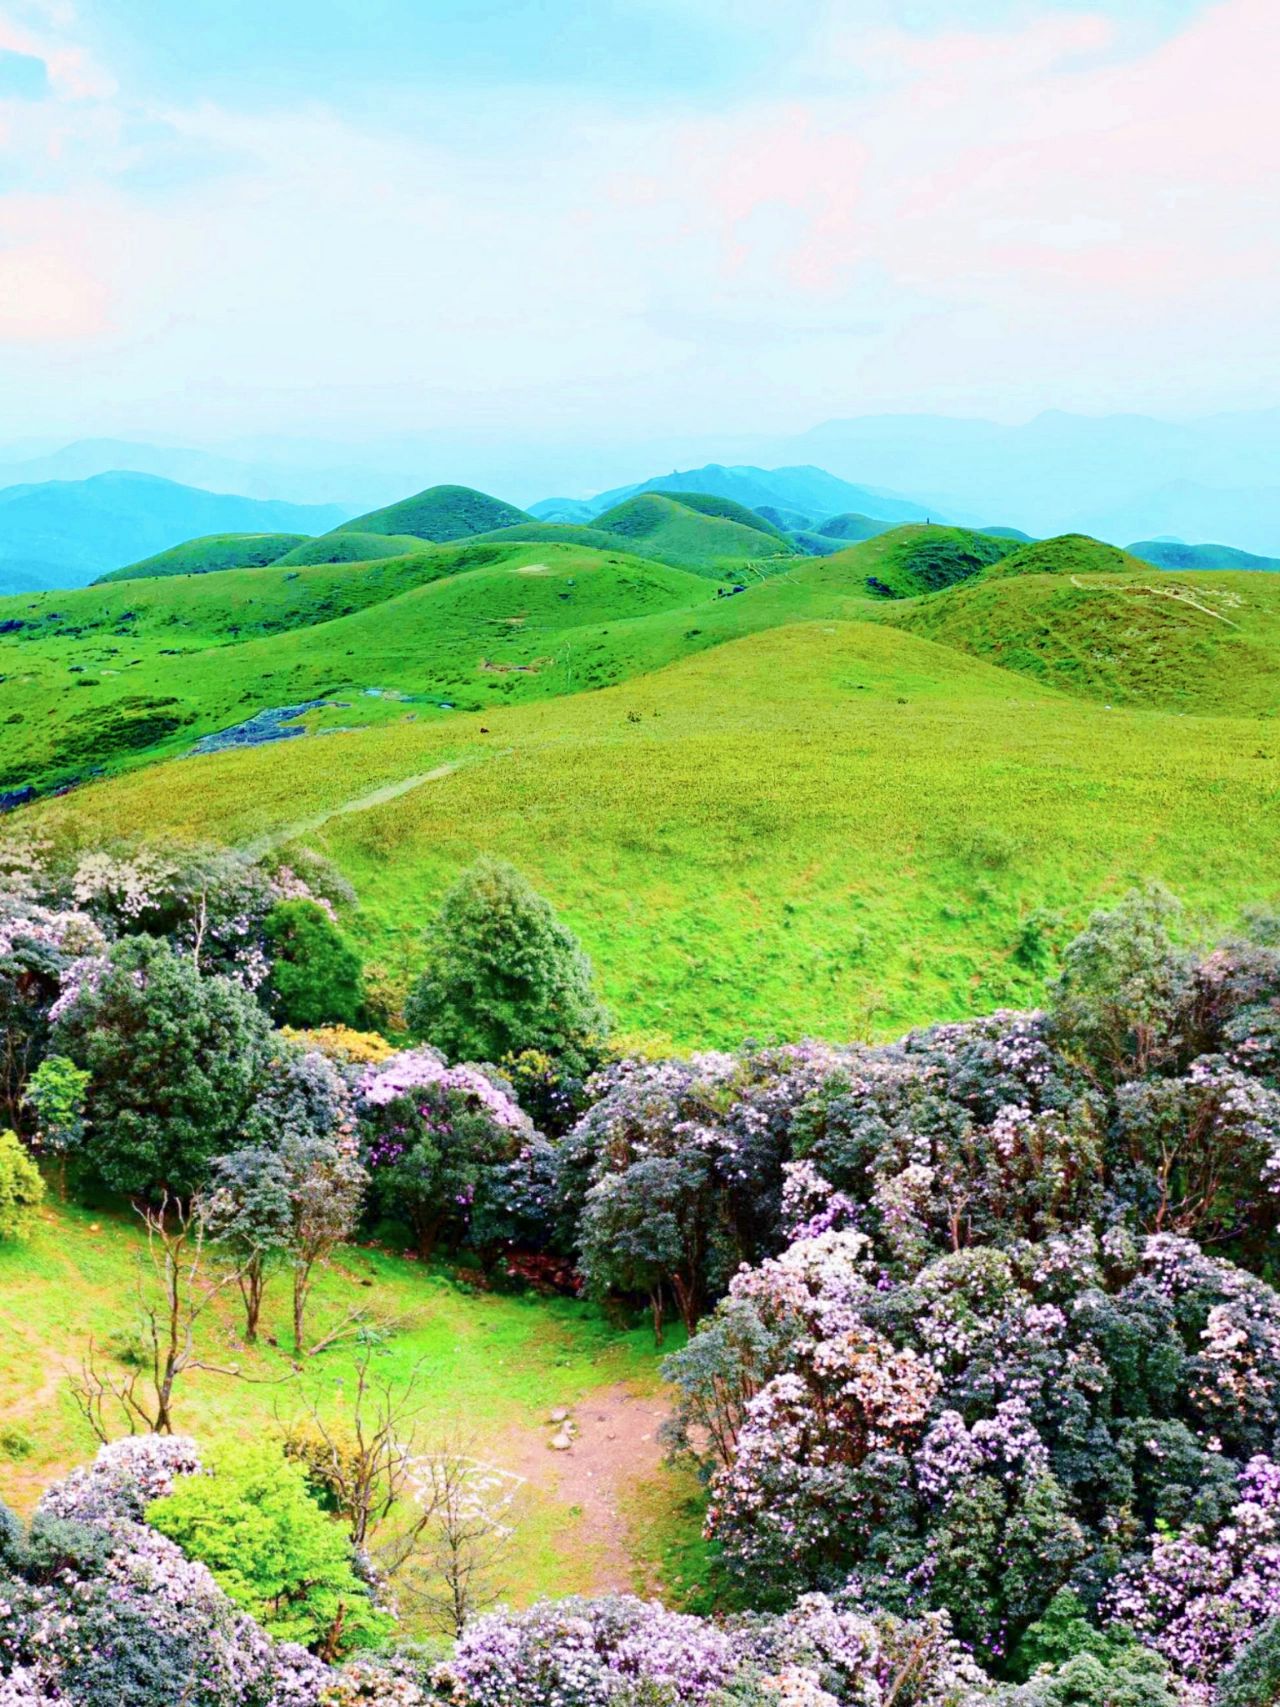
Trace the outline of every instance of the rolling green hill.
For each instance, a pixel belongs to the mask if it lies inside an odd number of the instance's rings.
[[[886,614],[886,620],[1041,682],[1114,705],[1149,705],[1168,710],[1270,716],[1280,702],[1280,584],[1267,577],[1230,571],[1167,575],[1138,564],[1139,572],[1120,575],[999,574]]]
[[[306,535],[270,533],[266,534],[231,534],[213,535],[187,541],[141,561],[110,572],[98,578],[97,585],[108,582],[180,575],[202,574],[234,568],[259,567],[273,564],[295,549],[311,542]]]
[[[942,590],[959,582],[980,576],[1008,555],[1013,548],[1009,542],[963,529],[929,525],[900,526],[838,554],[834,560],[839,569],[853,576],[869,594],[885,599],[912,598]]]
[[[1147,540],[1130,545],[1127,549],[1129,555],[1151,565],[1167,569],[1211,569],[1280,570],[1280,559],[1256,555],[1233,547],[1215,544],[1189,544],[1173,540]]]
[[[779,535],[765,532],[760,517],[754,527],[697,509],[665,495],[649,493],[626,500],[598,517],[593,526],[612,535],[629,549],[656,556],[714,575],[750,562],[794,556],[794,548]]]
[[[381,534],[352,531],[329,534],[306,540],[277,561],[283,567],[356,562],[369,562],[410,553],[420,553],[427,542],[414,535]]]
[[[730,1042],[748,1031],[849,1036],[1036,999],[1055,910],[1076,921],[1094,901],[1153,874],[1221,915],[1280,886],[1276,750],[1259,755],[1256,722],[1180,717],[1174,741],[1166,713],[1101,708],[883,623],[802,623],[748,636],[599,692],[291,742],[285,751],[247,750],[150,767],[23,811],[19,824],[92,839],[129,830],[223,836],[248,846],[302,839],[337,861],[362,896],[361,936],[394,980],[416,965],[418,921],[455,873],[482,849],[513,859],[587,941],[626,1032],[694,1044]]]
[[[355,518],[332,531],[412,536],[435,542],[450,542],[472,535],[531,520],[526,513],[505,502],[469,488],[452,485],[439,485],[373,512]]]
[[[440,700],[476,707],[610,680],[692,648],[685,622],[674,622],[641,639],[639,660],[629,654],[628,628],[644,618],[718,602],[707,578],[628,556],[553,545],[538,548],[467,543],[373,563],[234,571],[193,581],[153,578],[0,605],[0,791],[57,786],[93,772],[187,751],[193,742],[268,709],[323,698],[355,699],[327,718],[343,725],[435,713]],[[404,696],[422,707],[409,713]]]
[[[665,495],[680,505],[704,515],[717,517],[757,531],[786,546],[787,542],[786,533],[756,511],[727,497],[695,492],[672,492]]]
[[[827,538],[853,543],[876,537],[891,530],[893,524],[857,513],[847,513],[828,518],[816,524],[812,531]]]
[[[616,550],[620,543],[615,537],[593,525],[549,522],[522,522],[473,536],[476,542],[547,544],[575,544],[602,550]]]
[[[1075,575],[1105,573],[1143,572],[1147,566],[1115,547],[1086,535],[1068,534],[1019,546],[1005,556],[993,573],[997,577],[1050,574],[1057,575]]]

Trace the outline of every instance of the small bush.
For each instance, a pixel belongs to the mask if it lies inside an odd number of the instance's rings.
[[[44,1184],[36,1165],[13,1132],[4,1130],[0,1135],[0,1239],[18,1238],[25,1232],[30,1218],[43,1199]]]

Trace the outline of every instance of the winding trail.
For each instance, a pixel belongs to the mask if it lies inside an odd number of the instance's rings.
[[[430,771],[404,778],[338,804],[312,816],[281,827],[246,844],[245,852],[256,858],[301,836],[312,833],[336,817],[370,810],[408,793],[421,786],[444,779],[458,769],[462,760],[441,764]]]

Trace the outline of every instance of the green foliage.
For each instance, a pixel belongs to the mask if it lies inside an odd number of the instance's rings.
[[[1162,1661],[1148,1650],[1133,1645],[1104,1656],[1091,1652],[1079,1652],[1055,1671],[1039,1675],[1020,1688],[1002,1692],[998,1698],[1002,1707],[1178,1707],[1184,1696],[1172,1685]]]
[[[406,1002],[405,1018],[411,1032],[436,1046],[451,1060],[495,1061],[531,1049],[571,1059],[607,1031],[607,1016],[593,990],[591,962],[570,930],[557,919],[552,908],[511,865],[484,856],[455,881],[426,935],[427,965]]]
[[[516,507],[483,493],[462,486],[439,485],[381,509],[356,518],[333,531],[393,535],[407,535],[438,542],[447,542],[533,519]]]
[[[112,1190],[150,1196],[164,1188],[185,1197],[203,1184],[211,1158],[231,1150],[272,1059],[270,1022],[254,999],[228,978],[201,976],[190,958],[153,939],[139,936],[118,943],[98,980],[88,982],[54,1029],[54,1048],[91,1076],[86,1108],[91,1134],[84,1156],[92,1171]]]
[[[1274,1707],[1280,1700],[1280,1618],[1272,1618],[1219,1682],[1215,1698],[1215,1707]]]
[[[849,565],[863,577],[866,590],[882,599],[912,598],[937,592],[984,574],[1013,550],[1012,542],[967,529],[924,525],[908,525],[885,532],[854,548],[848,557]]]
[[[213,1457],[212,1474],[178,1478],[172,1493],[148,1506],[147,1521],[208,1567],[227,1595],[275,1637],[334,1654],[377,1643],[392,1632],[394,1619],[374,1606],[368,1588],[355,1574],[350,1546],[342,1526],[324,1513],[308,1491],[305,1470],[271,1443],[224,1450]]]
[[[273,564],[305,542],[307,535],[269,532],[265,534],[229,534],[208,536],[187,541],[153,556],[101,576],[96,584],[183,575],[202,574],[236,568],[252,568]]]
[[[1154,884],[1129,894],[1115,908],[1094,912],[1086,929],[1065,948],[1061,973],[1052,990],[1055,1028],[1068,1046],[1080,1052],[1096,1069],[1115,1079],[1135,1077],[1160,1064],[1183,1041],[1178,1028],[1189,993],[1192,956],[1178,945],[1173,934],[1182,914],[1180,902],[1164,888]]]
[[[10,1131],[0,1131],[0,1240],[18,1238],[25,1232],[31,1216],[43,1200],[44,1186],[38,1169],[15,1134]]]
[[[272,963],[270,987],[277,1018],[281,1024],[303,1028],[336,1024],[355,1027],[360,1023],[364,1007],[361,960],[324,909],[311,900],[299,899],[278,903],[265,920],[265,934]]]
[[[51,1154],[64,1155],[79,1148],[84,1136],[84,1111],[90,1080],[89,1071],[77,1067],[67,1056],[52,1055],[43,1060],[28,1082],[24,1100],[34,1112],[40,1148]]]

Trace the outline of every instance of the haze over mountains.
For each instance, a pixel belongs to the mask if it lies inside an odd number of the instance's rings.
[[[585,525],[637,493],[702,492],[737,502],[796,536],[803,549],[822,549],[822,541],[799,538],[821,521],[840,518],[846,541],[895,523],[933,519],[970,526],[1014,528],[1033,536],[1082,531],[1115,544],[1221,542],[1215,551],[1243,551],[1269,561],[1280,553],[1280,409],[1175,423],[1132,414],[1093,418],[1050,411],[1021,426],[917,414],[831,420],[797,437],[727,436],[701,452],[681,440],[678,469],[625,484],[606,485],[610,474],[654,465],[654,448],[616,445],[520,447],[457,441],[440,432],[365,447],[265,438],[217,452],[101,438],[56,448],[28,446],[0,459],[0,592],[75,585],[199,535],[232,531],[318,534],[430,484],[455,478],[493,493],[544,522]]]

